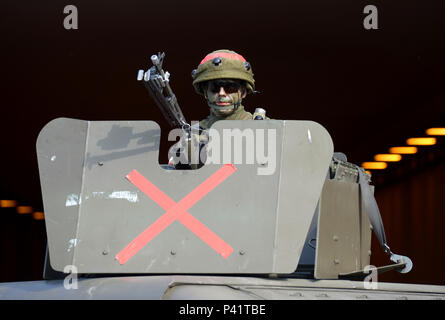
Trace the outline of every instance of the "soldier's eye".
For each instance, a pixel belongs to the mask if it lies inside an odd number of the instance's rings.
[[[231,94],[237,92],[240,88],[241,85],[239,83],[232,81],[213,81],[209,83],[209,88],[212,93],[216,93],[220,92],[220,88],[222,87],[227,94]]]

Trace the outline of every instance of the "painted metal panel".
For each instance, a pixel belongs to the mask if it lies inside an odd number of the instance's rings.
[[[237,168],[234,173],[190,208],[188,212],[233,248],[233,252],[225,259],[179,221],[174,221],[126,262],[121,264],[116,257],[131,241],[166,212],[125,177],[135,169],[176,203],[219,169],[224,163],[207,164],[198,170],[165,170],[158,163],[160,133],[159,126],[151,121],[108,121],[80,122],[76,124],[87,138],[75,140],[77,148],[71,146],[72,136],[80,136],[71,119],[56,119],[44,130],[49,137],[58,136],[57,140],[46,139],[43,145],[38,143],[40,158],[48,158],[51,148],[58,150],[78,168],[75,178],[79,194],[77,203],[67,207],[67,198],[71,191],[65,188],[72,176],[55,171],[45,165],[40,168],[42,181],[47,220],[62,221],[68,214],[76,206],[78,217],[71,220],[69,236],[59,236],[60,243],[50,242],[51,261],[61,260],[52,267],[62,272],[64,263],[75,265],[79,273],[290,273],[295,270],[328,168],[333,148],[329,134],[318,124],[308,121],[227,121],[215,123],[213,127],[223,136],[224,130],[251,129],[264,133],[266,146],[268,146],[267,130],[275,130],[276,153],[275,170],[269,175],[258,175],[259,170],[272,165],[257,161],[253,163],[232,163]],[[49,223],[49,234],[66,234],[65,229]],[[75,239],[74,254],[67,248],[70,239]],[[72,126],[65,134],[61,128]],[[232,156],[235,147],[232,143]]]
[[[317,242],[316,257],[314,275],[316,279],[337,279],[340,274],[344,274],[362,270],[365,266],[369,264],[370,258],[369,253],[371,242],[371,233],[369,220],[360,197],[359,196],[359,184],[348,182],[332,180],[325,181],[320,201],[320,207],[317,234]]]
[[[48,243],[51,265],[53,269],[63,271],[64,267],[72,264],[74,250],[77,243],[76,233],[77,229],[79,205],[81,193],[83,165],[88,125],[87,121],[63,118],[58,118],[48,123],[41,131],[38,137],[36,145],[42,195],[43,199]]]

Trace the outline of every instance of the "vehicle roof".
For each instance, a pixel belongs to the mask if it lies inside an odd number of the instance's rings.
[[[321,280],[281,278],[276,279],[252,277],[169,275],[151,276],[106,277],[78,279],[78,288],[69,290],[65,289],[63,280],[0,283],[0,299],[59,299],[63,300],[80,299],[128,299],[135,300],[142,299],[157,300],[161,299],[170,300],[232,300],[269,299],[273,300],[296,299],[332,299],[337,300],[376,299],[380,300],[397,299],[445,299],[445,286],[410,284],[390,283],[378,282],[378,289],[365,289],[364,282],[345,280]]]

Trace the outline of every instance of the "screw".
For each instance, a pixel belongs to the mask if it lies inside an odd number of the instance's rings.
[[[172,254],[170,255],[176,255],[176,251],[172,249],[170,253]]]

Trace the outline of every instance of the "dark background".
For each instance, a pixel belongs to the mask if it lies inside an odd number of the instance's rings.
[[[194,93],[190,73],[207,53],[219,49],[232,49],[243,55],[252,65],[259,95],[247,97],[244,104],[251,113],[257,107],[265,108],[269,117],[277,119],[313,120],[324,126],[332,136],[336,151],[344,152],[354,164],[373,160],[374,153],[386,153],[390,146],[403,145],[408,137],[425,135],[425,129],[445,125],[444,55],[445,49],[444,3],[440,1],[348,1],[344,0],[266,1],[106,1],[39,1],[2,1],[0,16],[1,48],[1,143],[0,198],[17,200],[20,205],[30,205],[37,211],[43,211],[35,147],[38,132],[53,118],[64,117],[91,120],[155,120],[162,127],[161,154],[166,155],[168,148],[167,133],[170,128],[141,83],[136,81],[137,70],[150,67],[149,56],[160,51],[167,52],[164,68],[171,73],[171,85],[188,120],[201,120],[209,111],[203,98]],[[443,138],[439,137],[437,146],[422,147],[417,155],[407,157],[382,172],[373,171],[373,180],[389,243],[394,252],[409,255],[414,261],[414,271],[402,276],[395,272],[382,276],[378,280],[445,285],[445,276],[439,268],[445,262],[443,229],[445,225],[443,200],[445,193]],[[15,210],[2,208],[0,281],[41,280],[45,241],[44,221],[34,221],[30,215],[18,215]],[[66,30],[63,26],[65,5],[76,5],[79,15],[78,30]],[[365,30],[363,7],[373,3],[378,9],[378,30]],[[391,263],[381,252],[374,238],[372,264],[382,265]],[[161,156],[160,163],[166,163],[166,156]]]

